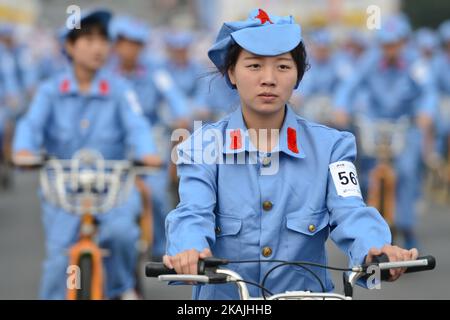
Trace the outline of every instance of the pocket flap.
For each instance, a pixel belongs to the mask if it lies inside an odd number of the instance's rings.
[[[238,234],[242,226],[242,221],[240,218],[229,216],[225,216],[220,214],[216,214],[216,237],[218,237],[230,235],[234,235]]]
[[[329,222],[329,215],[327,212],[327,208],[321,211],[310,215],[304,216],[287,216],[286,221],[286,225],[288,229],[310,236],[314,235],[327,226]]]

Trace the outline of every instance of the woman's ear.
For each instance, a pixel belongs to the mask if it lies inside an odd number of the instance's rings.
[[[236,86],[236,81],[234,68],[229,68],[227,72],[228,74],[228,76],[232,85],[235,86]]]

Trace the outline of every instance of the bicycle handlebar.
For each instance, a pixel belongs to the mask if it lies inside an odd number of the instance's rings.
[[[34,169],[41,169],[45,167],[47,163],[53,159],[53,158],[46,154],[27,158],[17,158],[17,157],[13,159],[13,164],[17,167],[21,168]],[[133,159],[135,160],[118,160],[121,161],[129,161],[130,165],[130,169],[131,168],[154,169],[154,167],[146,165],[145,163],[140,160]],[[54,159],[57,160],[70,161],[73,159]],[[118,161],[116,160],[110,160],[104,159],[105,162],[112,161]]]
[[[161,275],[168,275],[168,274],[172,275],[177,274],[175,270],[176,269],[171,269],[165,266],[164,263],[160,262],[150,262],[146,264],[145,269],[145,273],[146,277],[157,277]]]
[[[368,267],[373,265],[377,266],[381,271],[381,280],[388,280],[390,276],[389,273],[389,269],[396,268],[407,268],[405,273],[410,273],[431,270],[435,269],[436,263],[436,258],[430,255],[419,257],[415,260],[410,261],[406,261],[390,262],[388,257],[384,254],[378,256],[374,256],[373,260],[371,263],[363,265],[364,272]]]
[[[376,266],[380,267],[382,280],[387,280],[389,277],[389,269],[396,268],[407,268],[405,273],[409,273],[432,270],[436,267],[436,258],[430,255],[420,257],[415,260],[407,261],[389,262],[388,257],[384,254],[375,257],[372,263],[362,265],[360,269],[363,273],[367,272],[368,266]],[[172,275],[176,274],[175,270],[167,268],[162,262],[151,262],[146,265],[145,271],[146,277],[157,277],[161,275]],[[213,271],[219,266],[228,264],[228,260],[212,257],[204,259],[198,261],[198,275],[205,275],[208,270]]]
[[[197,271],[198,275],[204,275],[210,271],[214,271],[220,266],[225,265],[229,263],[227,259],[223,259],[214,257],[210,257],[198,260],[198,267]],[[161,262],[150,262],[146,264],[145,273],[146,277],[157,277],[161,275],[172,275],[177,274],[175,270],[167,267]]]

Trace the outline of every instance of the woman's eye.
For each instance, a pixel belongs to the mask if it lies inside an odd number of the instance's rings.
[[[278,67],[282,70],[289,70],[290,68],[290,66],[288,65],[281,65]]]
[[[252,64],[246,67],[249,67],[247,68],[253,69],[257,69],[261,66],[258,64]]]

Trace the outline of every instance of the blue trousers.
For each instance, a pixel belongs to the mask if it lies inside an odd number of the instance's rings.
[[[105,293],[108,298],[116,297],[128,290],[135,287],[135,271],[137,260],[137,251],[136,247],[140,232],[137,219],[141,209],[140,197],[137,191],[133,190],[128,200],[122,205],[96,217],[99,222],[97,234],[100,248],[108,250],[110,254],[104,258],[105,274]],[[62,209],[42,200],[43,222],[46,240],[46,257],[43,267],[43,274],[41,282],[40,299],[65,299],[67,290],[66,286],[68,261],[67,251],[78,239],[79,233],[80,217],[66,212]]]
[[[160,257],[165,254],[165,244],[166,240],[165,233],[165,220],[166,216],[170,210],[169,205],[168,189],[169,179],[167,168],[163,168],[156,173],[148,176],[145,179],[146,185],[151,189],[153,209],[153,225],[154,235],[152,253],[153,257]]]

